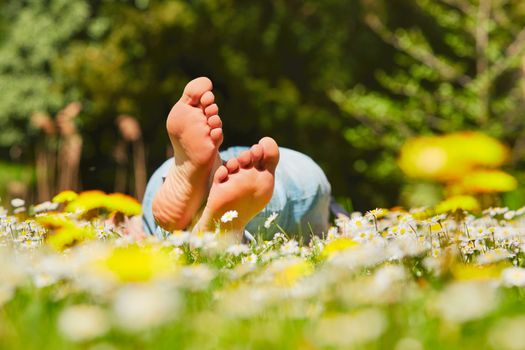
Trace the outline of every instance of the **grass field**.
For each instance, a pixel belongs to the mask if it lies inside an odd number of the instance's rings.
[[[138,210],[136,203],[121,196],[110,203],[107,195],[104,204],[79,200],[73,195],[53,203],[26,207],[21,201],[0,212],[0,348],[5,349],[331,349],[525,349],[525,320],[524,217],[525,209],[514,211],[504,208],[494,208],[475,215],[460,211],[438,214],[429,210],[393,211],[381,209],[336,219],[330,231],[310,239],[308,243],[295,240],[292,235],[281,231],[270,218],[265,225],[276,233],[272,240],[244,244],[232,242],[219,232],[191,236],[186,232],[175,232],[164,240],[140,239],[124,232],[118,223]]]

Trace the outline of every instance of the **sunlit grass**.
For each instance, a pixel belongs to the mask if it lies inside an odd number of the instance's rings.
[[[281,233],[273,220],[268,220],[268,227],[276,232],[272,240],[247,243],[233,242],[220,232],[194,235],[179,230],[164,240],[126,235],[124,210],[107,205],[107,194],[95,193],[101,201],[95,206],[92,194],[71,196],[61,204],[65,210],[49,204],[17,211],[2,209],[0,215],[0,348],[80,348],[85,349],[160,348],[230,349],[234,348],[325,349],[361,348],[366,349],[525,349],[525,338],[515,331],[525,326],[525,312],[524,209],[491,208],[476,216],[463,211],[459,205],[440,215],[430,208],[407,211],[379,209],[336,219],[332,228],[302,244],[293,238],[293,232]],[[87,211],[70,204],[79,198],[86,202]],[[133,199],[118,197],[126,207],[133,207]],[[19,208],[24,204],[14,201]]]

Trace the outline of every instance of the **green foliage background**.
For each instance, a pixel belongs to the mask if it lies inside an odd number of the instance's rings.
[[[525,6],[518,0],[368,0],[244,1],[226,0],[172,1],[2,0],[0,15],[0,141],[3,156],[9,159],[9,149],[16,145],[24,150],[22,161],[31,163],[35,132],[27,124],[32,111],[41,110],[54,114],[69,101],[79,99],[85,106],[78,124],[84,139],[81,179],[84,187],[112,190],[114,162],[111,155],[117,133],[114,120],[120,113],[128,113],[140,119],[147,148],[149,174],[164,160],[168,143],[163,121],[188,80],[201,75],[209,76],[213,81],[226,136],[224,146],[255,143],[263,135],[271,135],[283,146],[296,149],[311,156],[327,173],[337,197],[350,197],[356,209],[396,205],[407,190],[421,185],[406,182],[395,164],[397,152],[406,138],[420,134],[473,129],[480,129],[506,142],[513,148],[513,169],[523,169],[523,148],[525,144],[521,60],[525,38]]]

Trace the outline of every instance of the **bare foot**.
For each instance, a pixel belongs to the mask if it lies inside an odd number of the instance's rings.
[[[194,228],[192,232],[214,231],[217,223],[227,211],[234,210],[238,212],[238,217],[228,223],[220,223],[222,229],[241,235],[246,224],[258,213],[263,209],[270,200],[273,194],[275,169],[279,160],[279,153],[278,146],[272,138],[264,137],[248,151],[242,152],[238,157],[228,160],[225,166],[221,166],[216,170],[206,206],[200,219]]]
[[[212,82],[207,78],[201,77],[191,81],[187,84],[179,101],[174,105],[169,114],[166,123],[168,134],[174,150],[175,162],[162,186],[155,196],[152,207],[153,214],[158,224],[166,230],[171,231],[187,227],[202,203],[210,184],[210,177],[221,164],[218,149],[223,140],[222,123],[218,115],[218,108],[214,101],[214,96],[212,92]]]

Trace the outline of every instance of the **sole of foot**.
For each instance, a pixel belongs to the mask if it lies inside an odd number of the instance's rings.
[[[219,167],[214,174],[213,181],[205,208],[199,221],[193,229],[194,233],[209,231],[213,232],[219,224],[222,231],[232,232],[236,236],[241,236],[246,224],[265,207],[272,197],[275,180],[275,170],[279,160],[279,151],[277,143],[271,137],[265,137],[246,151],[241,152],[238,157],[228,160],[226,164]],[[223,215],[230,210],[235,210],[239,215],[230,222],[220,222]]]
[[[221,164],[218,149],[223,140],[222,122],[218,114],[218,109],[212,89],[212,83],[210,79],[201,76],[189,82],[186,86],[181,98],[172,108],[166,121],[166,127],[174,152],[175,161],[164,182],[153,201],[153,214],[158,224],[165,230],[172,231],[186,228],[200,207],[209,189],[211,177]]]

